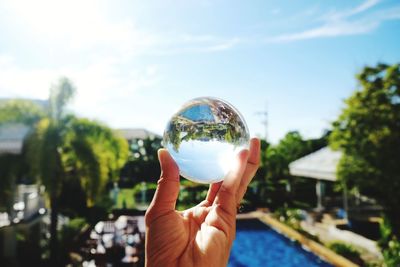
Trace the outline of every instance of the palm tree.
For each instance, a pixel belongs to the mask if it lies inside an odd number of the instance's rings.
[[[92,206],[108,181],[115,180],[128,157],[128,144],[124,139],[116,135],[111,129],[97,122],[79,118],[66,113],[66,105],[73,96],[76,90],[68,79],[62,77],[57,84],[51,87],[48,108],[44,116],[37,112],[36,120],[26,120],[32,122],[33,128],[24,143],[25,158],[29,165],[30,174],[44,185],[49,199],[51,211],[50,238],[50,248],[51,266],[59,264],[58,250],[57,229],[59,209],[59,198],[64,184],[77,178],[85,193],[88,206]],[[15,121],[22,121],[28,117],[32,117],[32,112],[25,112],[26,116],[18,116]],[[5,116],[7,121],[11,121],[10,116]],[[3,112],[0,106],[0,114]]]

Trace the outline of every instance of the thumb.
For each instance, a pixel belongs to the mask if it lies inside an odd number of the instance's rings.
[[[151,204],[150,204],[146,217],[152,217],[162,215],[169,211],[175,210],[176,201],[178,197],[180,188],[179,175],[179,169],[176,163],[166,149],[160,149],[158,152],[158,156],[161,168],[161,174],[158,183],[156,191]]]

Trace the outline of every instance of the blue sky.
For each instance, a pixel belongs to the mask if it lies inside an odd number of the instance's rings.
[[[338,115],[343,105],[343,101],[356,87],[354,75],[366,65],[373,65],[379,62],[395,63],[400,61],[400,1],[385,0],[345,1],[216,1],[173,0],[159,1],[64,1],[41,0],[33,1],[1,0],[0,5],[0,97],[17,97],[46,98],[51,84],[61,76],[68,76],[78,88],[78,93],[70,108],[78,114],[103,121],[114,127],[143,127],[161,134],[168,119],[186,100],[200,96],[216,96],[231,102],[244,116],[253,135],[264,135],[263,119],[257,112],[268,110],[268,138],[275,143],[289,130],[298,130],[307,138],[318,137]]]

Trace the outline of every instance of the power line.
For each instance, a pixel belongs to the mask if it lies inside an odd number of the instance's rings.
[[[265,109],[263,111],[259,111],[255,113],[257,115],[262,117],[261,124],[265,125],[264,126],[264,131],[265,136],[264,137],[266,142],[268,139],[268,116],[267,105],[265,105]]]

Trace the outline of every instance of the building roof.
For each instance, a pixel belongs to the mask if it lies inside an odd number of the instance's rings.
[[[121,133],[121,134],[124,138],[128,140],[137,139],[157,138],[161,138],[161,136],[157,134],[142,128],[130,128],[128,129],[117,129],[117,132]]]
[[[339,151],[334,151],[328,147],[324,147],[324,148],[303,157],[289,164],[289,171],[291,175],[324,180],[333,181],[337,180],[336,172],[337,166],[341,157],[342,153]]]
[[[0,154],[8,153],[17,154],[21,153],[24,139],[28,133],[30,129],[29,127],[21,123],[8,123],[0,126]]]

